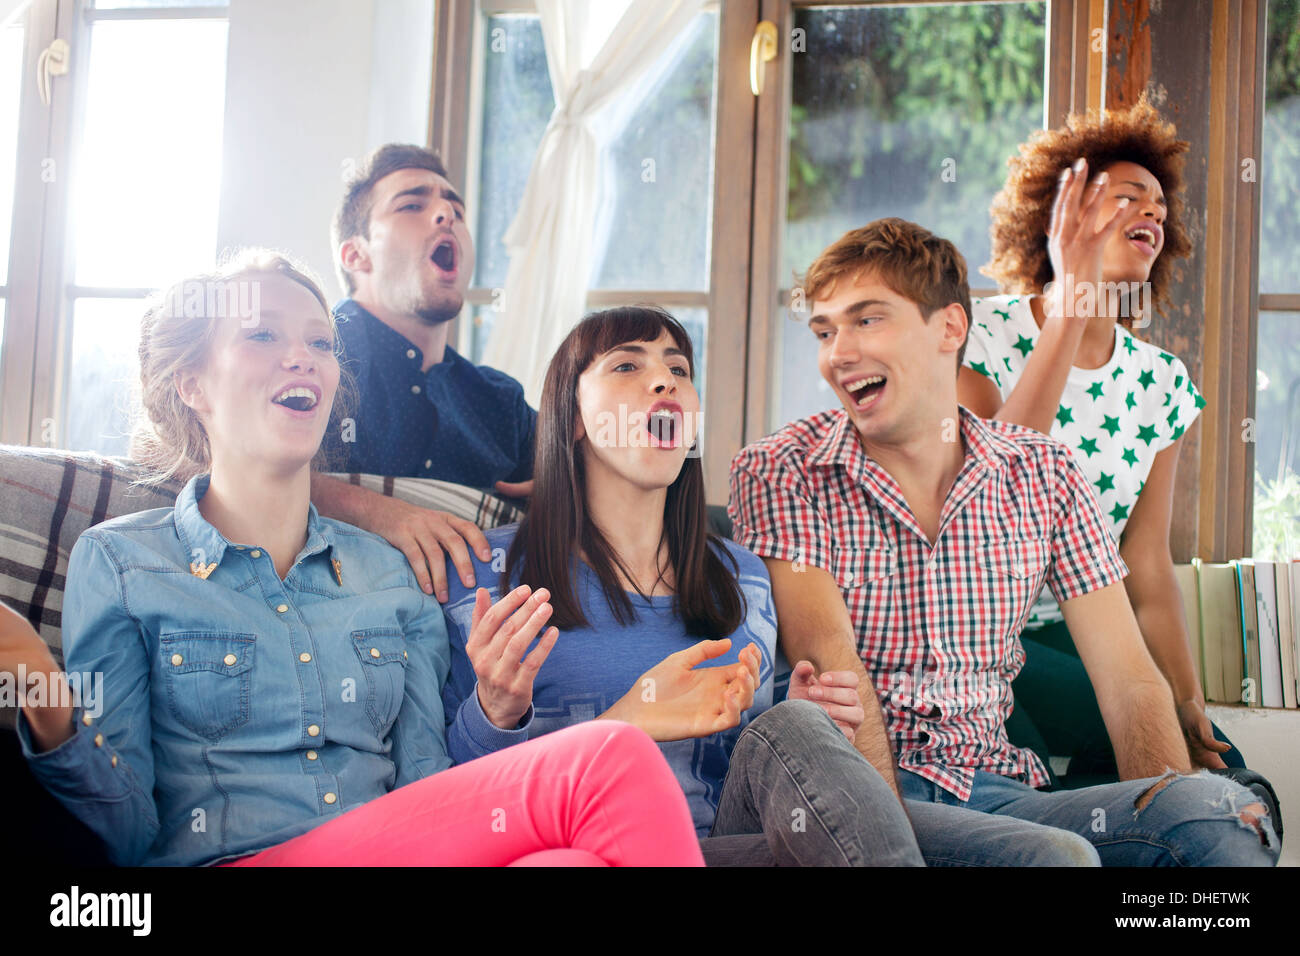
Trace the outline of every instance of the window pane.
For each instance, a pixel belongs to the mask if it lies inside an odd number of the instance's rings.
[[[140,320],[146,307],[142,299],[79,299],[73,303],[72,344],[65,397],[65,427],[57,444],[78,451],[93,451],[108,455],[123,455],[127,453],[133,397],[138,389],[138,351]]]
[[[1300,3],[1295,0],[1271,0],[1268,5],[1266,77],[1261,164],[1259,174],[1262,201],[1259,288],[1260,293],[1300,293],[1294,265],[1295,250],[1300,244],[1300,184],[1293,173],[1300,161]]]
[[[793,69],[786,232],[779,285],[787,288],[821,250],[847,231],[880,217],[895,216],[914,221],[953,241],[966,258],[973,285],[980,285],[978,269],[990,260],[988,207],[1005,180],[1006,161],[1043,120],[1046,4],[1041,2],[797,9],[795,24],[807,49],[792,54]],[[820,385],[813,337],[800,323],[786,321],[781,336],[780,392],[772,427],[835,405],[834,393]]]
[[[1256,481],[1253,543],[1254,557],[1264,560],[1284,560],[1300,556],[1300,313],[1264,312],[1259,315],[1259,337],[1255,429]]]
[[[531,163],[554,106],[539,19],[535,16],[504,15],[487,17],[484,56],[484,86],[475,251],[477,256],[476,287],[503,288],[509,262],[501,239],[519,207]]]
[[[667,289],[705,291],[709,288],[718,19],[713,12],[698,15],[683,35],[663,56],[669,65],[655,83],[637,92],[635,111],[614,144],[606,167],[605,194],[612,203],[603,260],[597,264],[595,287],[622,289]]]
[[[593,288],[701,290],[708,289],[718,20],[716,12],[701,13],[665,53],[656,69],[632,94],[619,116],[608,110],[599,118],[616,130],[605,167],[603,217],[596,225],[597,244]],[[503,287],[509,262],[501,239],[517,211],[533,158],[554,107],[540,23],[535,15],[488,16],[484,33],[484,76],[476,241],[478,287]]]
[[[223,20],[102,21],[93,26],[85,123],[73,193],[73,228],[76,284],[157,288],[190,271],[211,267],[215,254],[224,110],[227,23]]]
[[[20,22],[0,30],[0,285],[7,284],[16,166],[16,156],[19,121],[18,117],[21,91],[24,31]]]

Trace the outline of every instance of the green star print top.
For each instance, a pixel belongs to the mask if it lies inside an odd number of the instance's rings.
[[[1157,454],[1181,438],[1205,404],[1181,359],[1133,336],[1125,327],[1116,324],[1113,353],[1105,365],[1096,369],[1071,368],[1050,433],[1052,437],[1068,445],[1091,483],[1114,538],[1118,543]],[[1039,336],[1027,296],[1000,296],[972,299],[972,322],[963,364],[993,380],[1005,402],[1022,373]],[[1045,588],[1029,616],[1026,628],[1063,620],[1059,607]]]

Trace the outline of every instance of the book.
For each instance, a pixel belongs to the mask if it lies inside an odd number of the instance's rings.
[[[1201,625],[1197,575],[1200,559],[1194,559],[1191,564],[1175,566],[1174,571],[1182,600],[1187,628],[1188,641],[1197,681],[1204,692]]]
[[[1266,707],[1283,707],[1283,702],[1279,632],[1277,617],[1276,579],[1275,562],[1254,561],[1254,572],[1257,624],[1260,662],[1260,703]]]
[[[1239,599],[1239,613],[1241,625],[1243,669],[1242,673],[1244,681],[1240,700],[1252,707],[1261,707],[1262,676],[1259,648],[1257,608],[1255,593],[1255,570],[1253,561],[1248,559],[1235,562]]]
[[[1288,708],[1297,708],[1295,638],[1294,631],[1295,623],[1293,603],[1296,599],[1291,582],[1291,562],[1276,562],[1275,567],[1275,586],[1277,601],[1277,616],[1279,651],[1281,666],[1283,705]]]
[[[1239,703],[1241,699],[1241,650],[1242,644],[1241,617],[1238,610],[1236,571],[1232,563],[1217,564],[1198,561],[1198,592],[1201,635],[1203,687],[1207,701],[1222,703]],[[1229,660],[1228,677],[1229,686],[1225,686],[1225,660]]]
[[[1289,575],[1291,583],[1291,596],[1293,655],[1296,668],[1296,681],[1295,690],[1298,701],[1300,701],[1300,558],[1290,561]]]

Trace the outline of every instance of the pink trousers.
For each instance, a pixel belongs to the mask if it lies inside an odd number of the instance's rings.
[[[230,864],[236,866],[562,865],[701,866],[703,861],[684,795],[655,743],[640,729],[613,721],[589,721],[444,771],[402,787],[288,841]]]

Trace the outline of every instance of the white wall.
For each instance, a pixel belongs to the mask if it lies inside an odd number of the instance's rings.
[[[432,54],[433,0],[231,0],[221,204],[218,229],[218,249],[254,244],[283,249],[303,259],[320,275],[330,296],[341,291],[334,276],[328,226],[341,192],[344,173],[375,145],[391,140],[426,142]]]

